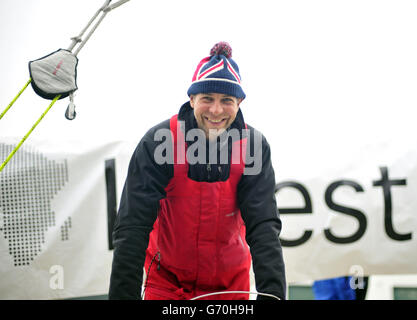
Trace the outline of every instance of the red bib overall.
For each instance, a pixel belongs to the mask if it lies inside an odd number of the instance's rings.
[[[234,142],[232,148],[232,161],[230,167],[230,176],[226,181],[216,182],[196,182],[188,177],[188,163],[186,159],[186,147],[183,130],[179,128],[176,115],[170,120],[170,127],[174,144],[174,175],[166,188],[166,198],[161,200],[157,219],[154,224],[146,254],[145,267],[147,273],[145,299],[150,300],[161,299],[165,300],[188,299],[200,295],[220,291],[249,291],[250,287],[249,274],[251,263],[251,258],[248,246],[245,240],[245,229],[237,203],[237,185],[243,173],[244,163],[242,155],[246,155],[246,139]],[[225,294],[207,297],[207,299],[248,299],[248,294]]]

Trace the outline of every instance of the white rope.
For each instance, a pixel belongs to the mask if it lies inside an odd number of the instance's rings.
[[[77,56],[79,52],[84,46],[85,44],[90,38],[99,25],[103,20],[107,14],[109,12],[104,12],[97,23],[96,23],[87,35],[85,39],[85,40],[82,41],[79,46],[74,53],[75,56]]]
[[[103,10],[107,12],[116,8],[129,1],[131,0],[121,0],[113,4],[107,6],[107,7]]]
[[[277,300],[281,300],[281,299],[274,295],[270,294],[257,292],[243,291],[220,291],[218,292],[217,292],[206,294],[191,298],[190,300],[195,300],[206,297],[215,295],[224,294],[229,294],[242,293],[255,294],[269,297],[273,298]]]
[[[107,13],[116,8],[131,0],[120,0],[115,3],[110,5],[111,0],[106,0],[104,4],[101,6],[90,20],[85,28],[81,32],[78,36],[71,38],[72,42],[68,49],[71,53],[72,51],[78,43],[80,43],[74,54],[76,56],[78,55],[79,51],[83,48],[85,44],[90,38],[104,18],[107,14]],[[81,38],[83,35],[95,20],[96,20],[100,13],[103,13],[98,21],[92,28],[83,41]]]
[[[82,39],[81,39],[84,34],[90,26],[102,11],[108,6],[111,1],[112,0],[106,0],[102,7],[98,9],[94,15],[83,29],[78,36],[71,38],[73,41],[69,47],[68,46],[68,51],[72,51],[76,45],[78,43],[82,41]]]

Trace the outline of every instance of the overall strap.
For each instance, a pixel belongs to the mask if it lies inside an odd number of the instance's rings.
[[[173,115],[170,120],[170,128],[172,136],[173,145],[174,167],[174,177],[181,175],[187,175],[188,171],[188,163],[186,160],[186,149],[185,136],[184,131],[186,130],[180,125],[185,123],[182,121],[178,122],[178,115]]]

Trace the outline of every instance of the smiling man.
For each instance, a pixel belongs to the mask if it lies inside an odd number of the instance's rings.
[[[208,294],[217,294],[207,299],[248,299],[250,287],[249,271],[252,263],[258,292],[267,295],[258,295],[258,299],[275,297],[285,299],[286,286],[284,262],[279,238],[281,224],[274,194],[275,180],[269,145],[261,133],[245,123],[239,106],[246,96],[242,89],[239,68],[231,56],[231,47],[222,41],[214,46],[209,57],[203,59],[198,65],[187,93],[190,98],[180,109],[178,114],[150,129],[141,140],[131,158],[113,234],[114,252],[109,294],[109,299],[140,299],[144,266],[146,274],[144,297],[148,299],[189,299]],[[166,152],[168,161],[161,161],[158,151],[163,143],[168,142]],[[260,170],[246,170],[253,157],[260,160]],[[198,161],[189,161],[195,153],[199,153]],[[184,138],[189,136],[199,138],[195,142]],[[223,161],[218,161],[222,154],[227,154]],[[202,146],[193,148],[203,140]],[[160,136],[166,136],[165,141],[161,141]]]
[[[194,111],[194,116],[197,122],[198,127],[204,131],[209,140],[213,140],[231,126],[235,119],[241,102],[242,100],[230,95],[215,93],[202,93],[204,94],[191,95],[190,100],[190,104]]]

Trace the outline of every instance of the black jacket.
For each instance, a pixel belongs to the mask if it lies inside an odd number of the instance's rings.
[[[155,141],[154,137],[156,130],[170,128],[168,119],[149,130],[142,139],[133,154],[128,168],[128,172],[122,195],[118,214],[115,223],[113,237],[114,253],[110,283],[109,299],[140,299],[140,291],[143,278],[143,269],[145,258],[145,252],[148,245],[149,236],[156,218],[160,200],[166,196],[165,189],[173,175],[173,165],[168,163],[158,164],[154,161],[154,151],[161,141]],[[271,161],[270,148],[264,136],[248,125],[245,132],[243,116],[239,109],[235,120],[229,129],[237,129],[249,138],[247,157],[262,153],[262,166],[259,174],[243,175],[238,185],[237,195],[240,211],[247,230],[246,237],[251,252],[257,292],[274,294],[284,300],[286,291],[285,269],[279,236],[281,229],[281,224],[274,194],[275,176]],[[190,165],[188,175],[192,180],[209,182],[226,180],[229,175],[229,160],[227,164],[202,164],[198,163]],[[181,108],[178,115],[178,120],[185,121],[185,131],[198,127],[190,104],[187,102]],[[228,147],[230,160],[231,143],[224,144],[218,143],[218,156],[222,147]],[[262,144],[254,143],[256,134],[261,138]],[[211,156],[206,152],[207,159]],[[258,299],[263,299],[259,294]]]

